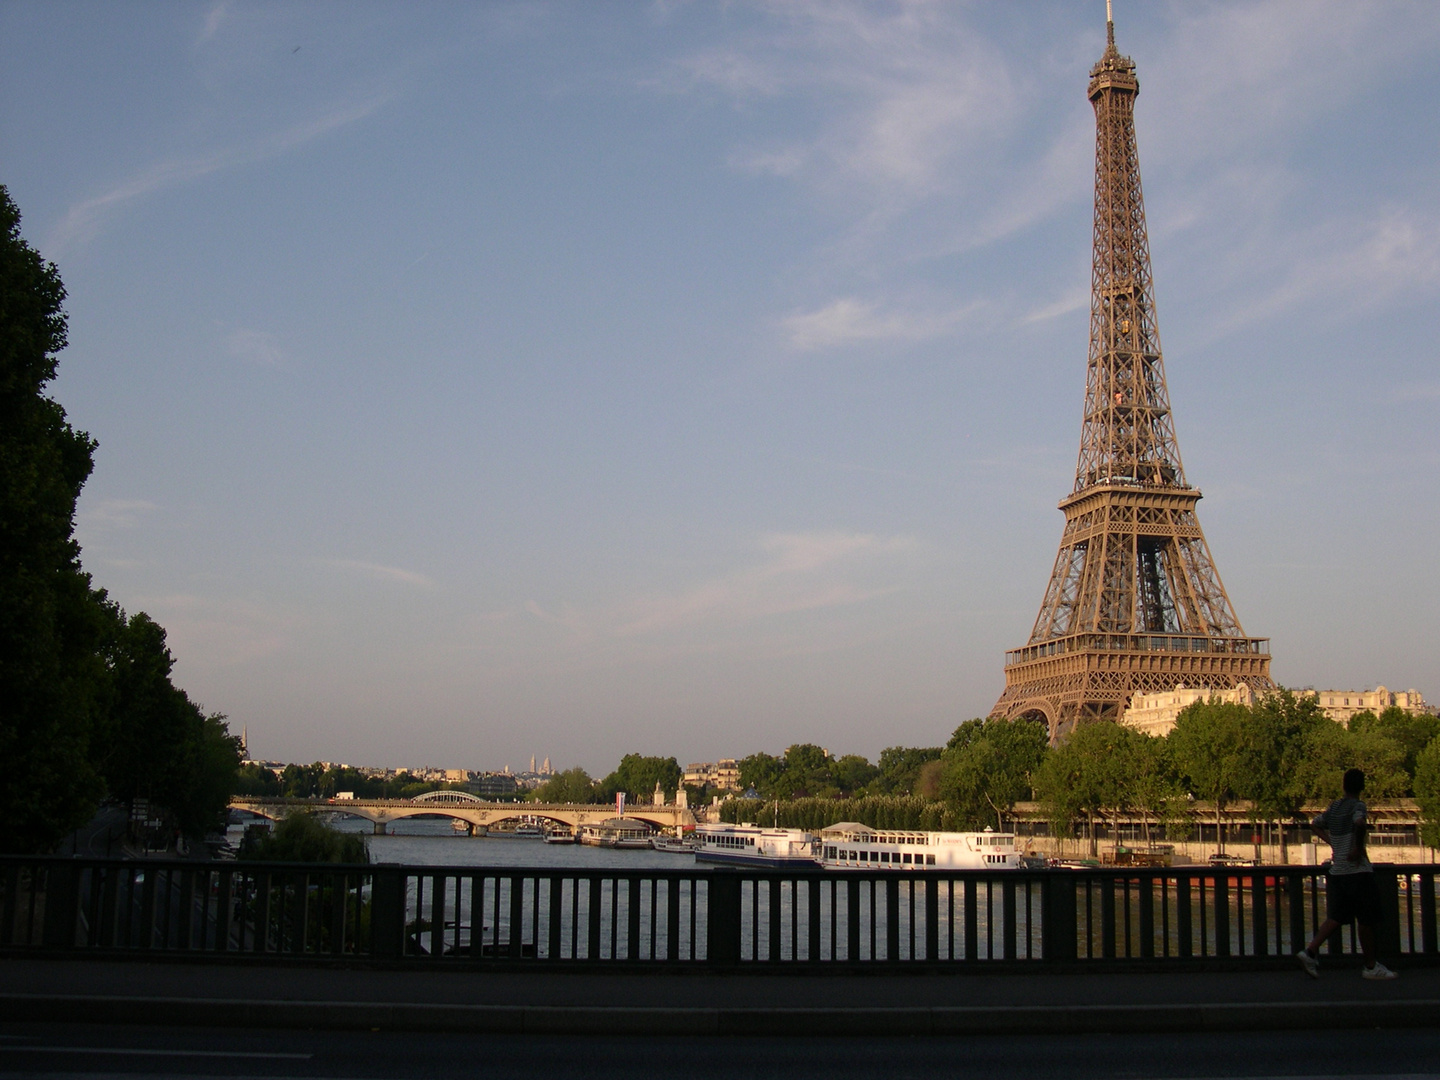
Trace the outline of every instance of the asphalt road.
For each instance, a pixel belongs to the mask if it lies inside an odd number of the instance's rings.
[[[652,1037],[577,1037],[485,1036],[387,1032],[324,1032],[0,1023],[0,1078],[125,1076],[389,1078],[482,1077],[488,1080],[584,1077],[588,1080],[684,1077],[688,1080],[768,1080],[965,1077],[1087,1080],[1091,1078],[1334,1077],[1440,1078],[1440,1030],[1244,1033],[1189,1035],[1114,1035],[952,1038],[717,1038],[658,1033]]]

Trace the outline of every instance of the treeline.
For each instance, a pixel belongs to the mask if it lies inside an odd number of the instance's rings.
[[[1039,801],[1056,836],[1073,837],[1080,823],[1139,817],[1146,830],[1164,823],[1173,837],[1189,825],[1189,808],[1196,800],[1211,804],[1218,819],[1226,807],[1244,800],[1256,825],[1303,821],[1303,807],[1338,797],[1343,770],[1357,765],[1366,772],[1369,799],[1413,797],[1421,804],[1425,843],[1440,847],[1440,719],[1395,708],[1357,714],[1347,728],[1325,717],[1315,698],[1281,690],[1247,707],[1215,700],[1196,702],[1181,712],[1169,736],[1152,737],[1110,722],[1080,726],[1056,747],[1049,746],[1043,726],[1026,721],[974,720],[961,724],[945,747],[886,750],[868,780],[845,789],[836,777],[864,775],[849,756],[827,764],[808,747],[793,747],[781,758],[758,754],[742,763],[742,778],[758,795],[722,804],[722,819],[813,829],[852,820],[877,827],[969,830],[1012,823],[1016,802]]]
[[[57,269],[20,237],[20,214],[4,186],[0,186],[0,709],[0,821],[0,851],[52,851],[64,835],[91,819],[103,798],[150,803],[149,817],[162,808],[170,824],[196,835],[222,820],[240,750],[220,714],[208,714],[171,681],[173,662],[162,628],[142,612],[128,616],[83,570],[74,531],[76,501],[93,468],[94,440],[71,426],[62,407],[43,392],[57,374],[57,355],[66,345],[65,291]]]
[[[240,766],[235,783],[235,793],[239,795],[296,798],[333,798],[344,791],[362,799],[409,799],[434,790],[466,790],[463,783],[442,783],[417,777],[403,770],[390,777],[369,775],[349,766],[328,766],[319,762],[310,765],[288,764],[278,775],[270,768],[251,762]]]
[[[673,800],[682,780],[683,772],[674,756],[666,758],[631,753],[623,756],[618,767],[602,779],[594,781],[583,768],[572,768],[556,774],[533,792],[531,797],[534,801],[546,803],[594,803],[613,802],[618,793],[624,792],[631,801],[650,801],[658,785],[668,802]]]

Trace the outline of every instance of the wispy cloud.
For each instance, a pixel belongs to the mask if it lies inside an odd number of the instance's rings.
[[[161,161],[105,193],[72,206],[47,240],[46,249],[58,254],[90,239],[98,232],[106,216],[127,203],[165,189],[181,185],[223,170],[268,159],[302,146],[333,131],[368,117],[389,100],[385,95],[359,103],[339,107],[309,121],[237,146],[202,155]]]
[[[226,340],[226,348],[232,356],[248,362],[267,367],[279,367],[285,362],[286,356],[277,343],[273,335],[265,332],[247,329],[240,329],[231,333]]]
[[[878,306],[847,296],[815,311],[790,315],[781,323],[790,346],[803,352],[835,348],[864,342],[887,341],[915,341],[933,338],[949,332],[973,310],[974,306],[942,312],[883,311]]]
[[[1031,324],[1050,320],[1084,308],[1089,304],[1090,294],[1088,287],[1078,287],[1052,302],[1041,306],[1027,313],[1021,320],[1023,324]]]
[[[179,661],[182,677],[186,669],[225,668],[240,666],[284,650],[291,643],[295,630],[306,620],[297,612],[250,600],[182,593],[137,596],[129,607],[148,612],[166,628],[168,644]]]
[[[158,509],[156,504],[147,500],[121,499],[106,499],[95,505],[86,505],[79,516],[83,526],[91,528],[130,529],[138,526],[142,517]]]
[[[324,564],[337,569],[354,572],[376,579],[398,582],[428,590],[434,587],[434,580],[423,574],[409,570],[361,560],[343,559],[323,560]]]
[[[865,582],[876,564],[916,548],[913,538],[842,532],[767,535],[759,544],[764,556],[759,562],[676,593],[641,599],[622,611],[615,630],[622,635],[638,635],[709,622],[732,626],[791,613],[855,604],[885,594],[894,586]]]
[[[226,16],[229,5],[225,0],[212,5],[205,18],[195,42],[197,46],[212,40],[218,32]]]

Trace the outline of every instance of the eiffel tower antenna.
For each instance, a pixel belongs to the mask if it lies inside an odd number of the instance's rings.
[[[1087,94],[1097,116],[1091,314],[1082,432],[1073,491],[1059,504],[1067,519],[1051,577],[1028,643],[1006,654],[1006,687],[991,716],[1042,719],[1056,740],[1082,722],[1119,719],[1134,693],[1169,690],[1181,685],[1227,690],[1243,682],[1261,692],[1272,688],[1268,639],[1246,637],[1216,570],[1195,510],[1202,494],[1186,482],[1174,428],[1159,337],[1133,115],[1139,85],[1133,61],[1116,50],[1111,5],[1107,0],[1107,47],[1092,71]]]

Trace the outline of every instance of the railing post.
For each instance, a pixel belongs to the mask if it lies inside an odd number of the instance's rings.
[[[1153,875],[1145,875],[1138,879],[1139,896],[1138,901],[1140,957],[1151,960],[1155,956],[1154,943],[1154,895],[1156,879]]]
[[[1424,953],[1434,955],[1437,951],[1437,931],[1435,889],[1435,876],[1433,871],[1421,871],[1418,876],[1420,891],[1422,924],[1421,929],[1422,945]]]
[[[1186,874],[1176,874],[1176,931],[1178,939],[1178,955],[1182,958],[1191,958],[1193,953],[1192,903],[1193,895],[1193,878]]]
[[[709,877],[707,893],[707,961],[712,966],[734,966],[739,964],[741,956],[741,879],[731,871],[713,871]]]
[[[1104,876],[1101,881],[1101,954],[1104,959],[1114,959],[1116,955],[1115,908],[1115,879],[1111,876]]]
[[[1067,870],[1053,870],[1046,873],[1042,881],[1042,956],[1045,961],[1072,961],[1077,959],[1076,908],[1076,875]]]
[[[1392,869],[1385,868],[1373,871],[1381,900],[1380,919],[1375,929],[1376,949],[1379,954],[1392,957],[1399,956],[1401,949],[1399,918],[1398,874]]]
[[[899,880],[892,877],[885,881],[886,954],[886,961],[893,963],[900,960],[899,896]]]
[[[381,867],[373,870],[370,921],[370,950],[373,957],[400,958],[404,952],[405,928],[405,874],[398,868]]]
[[[47,949],[71,949],[75,947],[79,877],[76,866],[69,863],[52,863],[46,868],[45,883],[45,901],[43,931],[43,944]]]
[[[924,914],[925,922],[925,960],[933,964],[939,957],[939,928],[938,879],[931,877],[921,882],[921,886],[925,891]]]
[[[1214,889],[1215,911],[1214,926],[1215,956],[1225,958],[1230,957],[1229,876],[1221,869],[1217,867],[1214,878]]]
[[[1287,888],[1289,900],[1290,940],[1289,951],[1296,954],[1307,945],[1309,937],[1309,931],[1305,901],[1305,890],[1306,872],[1290,871],[1287,876]]]

